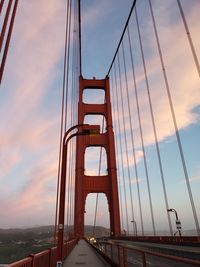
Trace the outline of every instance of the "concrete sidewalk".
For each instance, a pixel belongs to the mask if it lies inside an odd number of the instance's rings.
[[[75,266],[82,265],[90,267],[96,266],[94,267],[110,266],[101,256],[87,244],[86,241],[82,240],[80,240],[65,261],[63,267],[71,267]]]

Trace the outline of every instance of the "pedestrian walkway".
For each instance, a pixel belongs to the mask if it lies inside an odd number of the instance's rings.
[[[70,254],[65,261],[63,267],[70,267],[82,265],[90,267],[95,266],[95,267],[110,266],[96,251],[89,246],[85,240],[80,240],[76,246],[74,248]]]

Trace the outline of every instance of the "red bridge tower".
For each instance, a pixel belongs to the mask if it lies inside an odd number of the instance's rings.
[[[103,193],[106,195],[108,203],[110,218],[110,231],[113,236],[119,236],[121,231],[120,228],[120,222],[119,205],[118,192],[117,179],[116,164],[115,151],[114,136],[112,122],[111,108],[109,84],[109,79],[107,76],[105,79],[99,80],[94,79],[92,80],[84,79],[80,75],[79,92],[78,119],[78,124],[83,124],[85,115],[102,115],[105,117],[106,125],[106,132],[99,135],[78,136],[77,139],[76,164],[75,196],[75,217],[74,226],[75,235],[79,237],[84,237],[84,215],[86,198],[89,193]],[[91,146],[100,147],[104,147],[107,155],[108,174],[103,176],[88,176],[84,174],[84,157],[86,148]],[[83,102],[83,93],[85,89],[103,89],[105,92],[105,104],[87,104]]]

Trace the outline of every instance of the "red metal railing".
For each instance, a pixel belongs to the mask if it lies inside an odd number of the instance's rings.
[[[200,266],[200,261],[198,260],[194,260],[181,257],[174,256],[156,252],[148,251],[144,249],[139,249],[133,248],[126,246],[118,245],[105,242],[101,242],[94,245],[93,245],[101,255],[103,254],[113,262],[113,266],[127,267],[128,266],[138,266],[142,267],[151,266],[178,266],[185,267]]]
[[[56,266],[57,258],[57,247],[54,247],[39,253],[30,255],[26,258],[8,265],[8,267],[50,267],[54,267]],[[67,257],[71,251],[77,243],[77,239],[72,239],[64,244],[63,250],[64,252],[64,257]]]
[[[33,263],[32,258],[33,257],[28,257],[24,259],[17,262],[13,263],[7,266],[12,267],[32,267],[32,261]]]
[[[172,244],[189,245],[193,245],[195,246],[200,244],[200,236],[120,236],[122,237],[117,237],[116,239],[132,241],[149,242]],[[111,238],[114,239],[116,238]]]

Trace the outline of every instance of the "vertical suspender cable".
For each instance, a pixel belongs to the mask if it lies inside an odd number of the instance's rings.
[[[117,167],[118,185],[119,190],[120,206],[120,211],[121,217],[120,215],[122,229],[124,229],[123,211],[122,204],[122,197],[121,186],[120,175],[120,171],[121,165],[119,163],[119,150],[118,146],[119,142],[117,140],[117,133],[118,135],[121,134],[117,131],[117,127],[115,123],[114,123],[115,141],[116,153],[117,157],[116,159]],[[112,110],[114,110],[113,113],[114,117],[114,121],[117,122],[117,117],[115,109],[116,109],[116,103],[114,91],[114,69],[113,71],[113,76],[111,72],[112,86],[112,92],[113,106]],[[112,73],[112,70],[111,71]]]
[[[121,100],[122,111],[123,125],[124,134],[125,142],[126,161],[127,163],[128,178],[129,184],[129,189],[131,204],[131,213],[132,219],[130,219],[135,221],[135,218],[133,204],[133,198],[132,191],[131,180],[130,167],[128,153],[128,146],[126,130],[125,123],[125,115],[123,99],[122,87],[121,68],[119,57],[119,52],[118,54],[118,59],[119,75],[119,79],[120,83],[119,84]],[[123,41],[122,39],[122,44],[123,56],[124,56],[124,50]],[[124,65],[125,63],[125,58],[123,57],[124,61]],[[119,51],[120,53],[120,50]]]
[[[134,138],[133,129],[131,118],[130,109],[129,90],[128,85],[127,72],[125,68],[126,87],[128,103],[129,113],[129,120],[131,131],[131,139],[133,152],[134,162],[135,172],[137,188],[137,192],[139,205],[139,211],[140,217],[141,227],[142,229],[143,222],[142,207],[141,202],[140,189],[138,173],[137,163],[136,159],[135,144]],[[131,58],[132,69],[134,78],[134,83],[135,81],[135,75],[133,63],[133,57],[131,45],[130,34],[129,30],[129,26],[127,26],[128,39],[129,43],[129,50]]]
[[[0,14],[1,14],[5,0],[1,0],[0,3]]]
[[[73,28],[74,38],[73,46],[72,67],[72,84],[71,105],[71,123],[72,125],[76,124],[77,119],[76,117],[77,103],[77,99],[79,72],[80,65],[79,62],[79,46],[78,29],[79,25],[78,20],[78,11],[79,13],[78,6],[78,1],[74,1],[74,24]],[[74,174],[75,166],[75,161],[74,154],[76,143],[74,140],[72,143],[72,152],[71,150],[72,162],[70,176],[70,211],[69,224],[73,225],[74,211],[74,192],[75,172]]]
[[[144,72],[146,85],[147,92],[149,105],[150,109],[151,118],[153,129],[154,136],[156,147],[157,155],[158,159],[159,167],[162,183],[164,195],[166,210],[166,211],[169,209],[168,200],[165,182],[164,175],[163,171],[161,157],[158,142],[157,132],[155,122],[152,104],[151,96],[150,92],[149,83],[147,75],[146,64],[145,62],[144,51],[141,36],[138,17],[137,12],[137,8],[135,9],[136,15],[136,21],[138,32],[140,46],[142,58]],[[173,235],[171,220],[171,219],[168,212],[166,212],[168,220],[169,228],[171,235]],[[155,233],[155,225],[153,222],[154,230],[154,235]],[[153,209],[152,211],[152,220],[153,218]]]
[[[65,70],[66,74],[65,88],[66,86],[65,93],[65,104],[66,102],[65,108],[64,125],[64,134],[66,131],[67,126],[68,108],[68,100],[69,76],[69,69],[70,57],[71,39],[71,13],[72,0],[70,0],[67,17],[68,17],[68,22],[66,36],[67,34],[67,45],[65,53],[66,61],[66,67],[65,65],[66,71]]]
[[[68,230],[69,232],[71,222],[72,220],[72,192],[73,174],[73,140],[71,140],[70,145],[70,163],[68,172],[69,178],[68,190],[67,207],[67,224]],[[71,97],[70,101],[71,105],[70,120],[70,126],[74,125],[73,124],[73,112],[74,107],[73,103],[74,99],[74,60],[72,63],[72,84],[71,89],[72,87],[71,93]],[[74,59],[74,45],[73,43],[73,61]]]
[[[160,58],[161,66],[162,66],[163,74],[164,79],[167,93],[170,107],[172,117],[174,125],[176,137],[179,149],[181,159],[184,173],[185,178],[187,186],[189,196],[192,209],[193,213],[194,221],[195,221],[196,229],[199,236],[200,234],[200,230],[199,223],[195,206],[191,188],[187,169],[184,155],[181,141],[179,132],[176,118],[173,104],[170,90],[167,76],[164,64],[161,48],[157,30],[155,19],[152,6],[151,0],[149,0],[150,11],[151,13],[154,29],[157,45],[158,50]]]
[[[121,220],[121,224],[123,230],[124,228],[124,222],[123,215],[122,200],[122,191],[121,187],[120,174],[119,160],[117,160],[117,164],[118,176],[118,184],[119,190],[120,206],[120,211],[121,217],[120,215]],[[118,147],[116,143],[116,148],[117,154],[118,156]]]
[[[2,80],[5,64],[6,60],[9,47],[11,36],[13,28],[15,18],[18,4],[18,0],[16,0],[14,4],[12,15],[9,28],[8,31],[6,42],[3,55],[2,60],[0,67],[0,85]],[[3,43],[3,38],[2,40],[2,45]]]
[[[81,0],[78,0],[78,16],[79,28],[78,26],[79,30],[79,60],[80,72],[80,76],[82,73],[82,62],[81,47]]]
[[[116,133],[115,136],[116,152],[117,158],[116,158],[118,174],[118,186],[119,190],[120,204],[120,211],[121,217],[120,215],[122,229],[124,229],[123,211],[122,204],[122,195],[121,188],[120,173],[120,169],[121,165],[119,163],[119,152],[118,143],[116,136],[117,133],[120,134],[117,130],[116,124],[114,124],[115,132]],[[113,76],[111,73],[112,79],[112,95],[114,111],[116,108],[116,103],[117,99],[115,102],[114,85],[114,69],[113,72]],[[116,112],[113,112],[114,116],[114,121],[117,122],[117,117]]]
[[[68,173],[68,174],[66,178],[68,180],[67,187],[67,211],[66,219],[67,233],[69,238],[70,228],[70,221],[71,205],[71,200],[70,196],[72,188],[71,187],[72,167],[72,141],[73,143],[72,139],[71,141],[68,146],[69,146],[69,158],[67,159],[69,162],[68,167],[69,165],[68,171],[67,169]]]
[[[66,218],[67,232],[69,239],[70,237],[70,230],[72,214],[72,203],[71,199],[72,191],[72,179],[73,173],[72,171],[73,167],[73,157],[72,159],[73,153],[73,141],[72,139],[69,145],[69,163],[68,174],[67,179],[68,177],[68,183],[67,188],[68,186],[67,195],[67,220]],[[66,77],[66,103],[68,103],[68,99],[69,75],[70,60],[71,36],[71,24],[72,4],[72,0],[70,0],[68,16],[69,17],[68,34],[68,38],[67,58]],[[64,122],[65,128],[65,132],[68,123],[67,119],[68,115],[68,105],[66,105],[65,108],[65,118]],[[69,124],[70,126],[74,125],[71,117],[71,122],[69,119]],[[74,9],[74,17],[76,13],[75,14],[76,11]],[[72,114],[73,114],[72,110],[71,113]],[[71,109],[73,106],[72,104]]]
[[[120,143],[119,141],[120,145],[120,155],[122,167],[123,186],[124,188],[124,194],[125,202],[124,200],[125,208],[126,222],[128,234],[129,232],[128,215],[127,203],[126,190],[125,181],[124,166],[122,152],[123,152],[122,150],[122,146],[121,127],[119,113],[119,97],[118,93],[117,78],[116,70],[115,65],[115,61],[114,63],[115,79],[116,96],[117,100],[116,102],[117,104],[117,109],[118,121],[119,137]]]
[[[12,6],[13,0],[9,0],[8,5],[7,7],[5,16],[3,24],[2,29],[0,36],[0,53],[3,45],[3,42],[7,27],[8,21]]]
[[[144,165],[145,169],[145,173],[147,184],[148,184],[149,177],[148,173],[147,162],[145,149],[144,142],[142,127],[141,117],[140,113],[139,100],[138,96],[136,80],[135,75],[134,67],[133,56],[131,58],[132,71],[134,83],[135,95],[137,111],[137,115],[139,124],[139,129],[141,142],[143,155]],[[141,219],[142,229],[142,233],[144,236],[144,229],[143,222]],[[132,49],[131,50],[132,52]],[[149,198],[150,200],[150,197]]]
[[[93,226],[93,236],[95,236],[96,225],[97,213],[98,205],[99,195],[97,192],[96,194],[95,209],[94,221]]]
[[[76,2],[78,1],[74,1],[74,9],[73,32],[73,44],[72,63],[72,83],[71,102],[71,125],[75,124],[74,123],[74,110],[76,106],[74,103],[75,99],[75,95],[76,81],[76,70],[75,72],[76,66],[76,55],[77,51],[76,47],[77,43],[76,34],[76,28],[77,24],[76,23],[77,9]],[[73,214],[73,190],[72,192],[73,176],[74,176],[73,169],[74,164],[72,164],[71,163],[70,170],[70,177],[68,189],[69,199],[68,219],[68,223],[69,225],[71,224],[72,226]],[[72,156],[74,147],[74,143],[72,140],[71,147],[72,148],[73,148],[71,151],[72,154],[70,155]],[[72,162],[74,163],[74,159],[72,157]]]
[[[190,46],[192,53],[193,57],[197,70],[199,76],[200,78],[200,67],[199,63],[195,49],[190,33],[189,28],[187,24],[187,23],[183,10],[180,0],[177,0],[178,5],[180,12],[183,22],[186,32]]]
[[[96,224],[97,215],[98,201],[99,195],[97,192],[96,197],[95,212],[94,218],[93,231],[93,236],[95,236],[95,232]],[[101,172],[102,155],[102,147],[100,148],[99,163],[98,176],[100,176]],[[102,125],[102,131],[103,133],[104,125],[104,118],[103,116]]]
[[[135,144],[133,131],[133,127],[131,119],[130,102],[128,81],[127,74],[126,65],[124,65],[125,76],[126,84],[126,94],[128,103],[129,121],[131,132],[131,140],[133,153],[134,165],[135,173],[137,188],[138,201],[139,205],[139,210],[141,225],[142,227],[140,228],[143,228],[143,221],[142,208],[140,192],[140,187],[139,182],[137,165],[135,148]],[[129,45],[129,49],[131,57],[132,62],[133,64],[133,57],[131,47],[131,42],[130,37],[129,26],[127,26],[127,30]],[[125,62],[125,57],[124,50],[123,48],[123,54],[124,60]]]
[[[81,72],[81,5],[80,7],[79,2],[76,1],[77,5],[76,10],[76,35],[77,39],[76,46],[76,69],[76,76],[75,93],[75,101],[76,105],[75,106],[75,110],[78,111],[77,106],[78,108],[79,90],[79,79]],[[74,112],[74,122],[77,122],[78,118],[78,113]],[[81,0],[77,0],[79,1]]]
[[[54,241],[55,245],[57,241],[57,229],[58,211],[58,203],[60,187],[60,173],[61,163],[62,149],[63,133],[64,115],[65,97],[65,89],[66,71],[66,65],[67,57],[66,59],[67,53],[67,42],[68,24],[68,16],[69,4],[69,0],[68,0],[67,5],[66,19],[65,38],[65,45],[64,49],[65,49],[64,55],[63,72],[62,94],[61,109],[61,117],[60,128],[59,153],[58,166],[57,185],[56,203],[55,222],[54,237]]]
[[[68,231],[70,228],[70,223],[72,226],[72,215],[73,207],[72,209],[73,203],[73,199],[72,201],[73,194],[72,190],[73,178],[73,158],[73,140],[71,140],[70,147],[70,158],[69,175],[68,193],[68,201],[67,206],[68,204],[67,211],[67,221]],[[72,84],[71,101],[71,112],[70,121],[70,125],[73,125],[73,119],[74,107],[73,103],[74,99],[74,73],[73,68],[74,64],[73,62],[72,71]],[[74,51],[73,54],[74,56]]]

